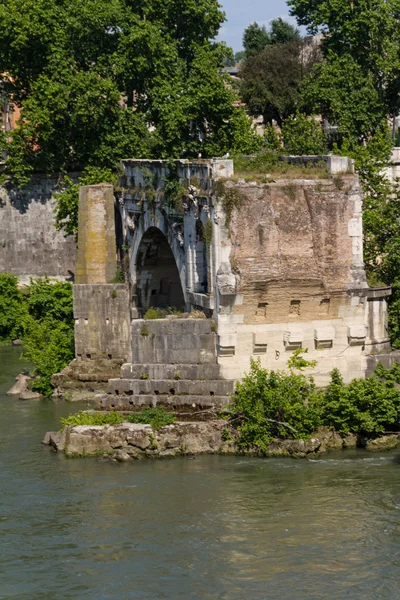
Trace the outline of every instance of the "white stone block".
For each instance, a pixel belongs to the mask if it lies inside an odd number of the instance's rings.
[[[334,340],[335,338],[335,331],[334,327],[326,326],[328,327],[319,327],[314,330],[314,337],[317,342],[320,341],[327,341]]]
[[[349,221],[348,226],[348,233],[350,237],[358,237],[362,235],[362,222],[361,218],[354,218]]]
[[[255,332],[254,335],[254,343],[257,345],[266,345],[268,342],[270,337],[268,333],[266,332]]]
[[[233,334],[223,334],[218,336],[218,343],[220,347],[235,347],[237,343],[237,335]]]
[[[348,327],[348,337],[351,338],[366,338],[368,331],[368,327],[364,324],[362,325],[353,325]]]
[[[304,333],[303,329],[293,329],[295,328],[284,331],[283,336],[284,343],[287,344],[299,343],[303,342],[304,338]]]

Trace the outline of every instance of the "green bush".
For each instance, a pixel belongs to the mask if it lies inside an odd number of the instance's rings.
[[[73,316],[73,309],[72,286],[69,282],[62,282],[45,277],[31,280],[30,285],[24,288],[24,295],[29,314],[36,320],[41,321],[45,319],[51,319],[64,322],[68,325],[72,326],[74,321]]]
[[[312,376],[305,375],[300,372],[303,368],[315,366],[315,362],[307,361],[300,356],[301,351],[295,351],[290,364],[290,372],[266,370],[261,367],[260,360],[251,360],[250,372],[245,376],[242,382],[237,384],[233,402],[231,423],[240,432],[238,444],[241,448],[256,448],[262,452],[266,451],[273,437],[307,438],[316,428],[319,424],[319,415],[318,406],[319,398]]]
[[[51,396],[53,389],[51,382],[51,376],[60,371],[71,362],[75,355],[74,348],[74,332],[72,327],[62,321],[58,321],[54,319],[45,319],[42,321],[36,321],[30,316],[26,323],[26,329],[23,341],[24,349],[23,358],[34,363],[35,366],[34,373],[37,377],[32,384],[32,389],[40,393],[45,396]]]
[[[70,415],[66,418],[61,418],[60,421],[63,429],[67,426],[72,426],[70,427],[85,425],[91,425],[95,426],[108,424],[111,425],[116,425],[121,423],[126,419],[123,414],[114,411],[105,413],[85,411],[80,411],[80,412]]]
[[[22,336],[24,332],[24,321],[27,314],[27,308],[24,302],[23,296],[21,292],[18,288],[18,278],[12,274],[4,273],[0,275],[0,343],[7,343]]]
[[[149,424],[153,429],[157,430],[164,426],[174,423],[176,419],[175,415],[166,411],[163,407],[155,407],[153,408],[143,409],[142,411],[133,413],[129,416],[127,420],[132,423]]]
[[[156,308],[157,307],[153,307],[148,309],[144,315],[144,319],[149,320],[161,319],[166,318],[168,314],[170,314],[166,309]]]
[[[364,435],[372,435],[382,433],[389,430],[398,429],[399,425],[400,403],[400,391],[395,384],[400,372],[400,368],[397,364],[393,370],[385,370],[382,366],[378,366],[375,374],[365,379],[355,379],[346,385],[337,369],[332,370],[331,381],[325,391],[321,408],[321,422],[325,425],[342,433],[354,432]]]
[[[52,395],[51,376],[63,369],[74,357],[74,328],[72,287],[70,283],[61,282],[47,278],[40,278],[33,280],[21,290],[18,289],[18,278],[10,274],[0,274],[0,342],[6,343],[21,336],[23,340],[24,351],[23,358],[35,364],[35,374],[38,378],[33,381],[32,389],[46,396]]]

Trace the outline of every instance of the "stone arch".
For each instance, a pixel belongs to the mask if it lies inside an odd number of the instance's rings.
[[[135,252],[134,285],[134,294],[136,298],[136,305],[139,312],[143,314],[149,307],[157,307],[161,308],[172,307],[181,310],[185,309],[185,298],[181,275],[172,249],[167,238],[159,228],[151,225],[142,236]]]

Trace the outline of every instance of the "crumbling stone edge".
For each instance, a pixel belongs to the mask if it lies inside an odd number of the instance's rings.
[[[67,427],[61,432],[47,432],[42,443],[51,447],[56,451],[63,452],[69,457],[103,456],[121,462],[147,457],[156,458],[206,454],[237,454],[253,456],[260,456],[258,451],[240,451],[234,438],[226,439],[226,422],[222,420],[204,422],[177,422],[154,431],[150,425],[127,423],[116,425]],[[316,432],[309,440],[274,440],[263,455],[267,457],[279,457],[308,458],[319,455],[329,450],[362,447],[369,451],[393,450],[400,445],[400,434],[385,435],[372,440],[365,440],[353,434],[342,436],[333,431],[323,429]]]

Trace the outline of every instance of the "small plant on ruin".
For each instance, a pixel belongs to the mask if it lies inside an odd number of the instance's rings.
[[[186,188],[181,182],[178,173],[177,166],[173,160],[167,162],[167,173],[164,179],[164,197],[166,206],[172,211],[183,212],[184,208],[184,203],[187,192]]]
[[[140,372],[140,379],[143,380],[148,380],[149,378],[149,374],[144,372]]]
[[[174,375],[174,380],[180,380],[181,378],[179,372],[176,372]]]
[[[121,423],[126,419],[124,415],[115,411],[100,413],[102,412],[80,411],[80,412],[70,415],[66,418],[60,418],[62,431],[67,426],[73,427],[85,425],[89,426],[110,425],[116,425]]]
[[[148,309],[144,315],[144,319],[149,320],[162,319],[167,317],[169,313],[167,309],[163,309],[155,307],[152,307]]]
[[[333,178],[333,182],[337,190],[341,190],[344,188],[345,184],[344,180],[339,176],[338,175],[334,177]]]
[[[245,195],[241,190],[234,187],[227,187],[221,179],[213,183],[213,191],[220,201],[225,213],[225,223],[226,227],[229,227],[234,210],[241,210],[247,199]]]
[[[149,334],[149,330],[147,325],[145,324],[144,324],[141,326],[140,333],[142,336],[148,336]]]
[[[152,428],[156,430],[167,425],[174,423],[176,419],[175,415],[166,411],[163,407],[156,407],[144,409],[139,412],[134,412],[128,417],[128,421],[132,423],[149,424]]]
[[[293,184],[289,184],[283,188],[283,190],[286,196],[290,199],[294,201],[296,198],[296,186]]]
[[[115,276],[113,278],[110,282],[111,283],[117,284],[118,283],[124,283],[125,281],[124,274],[122,268],[118,267],[116,270]]]

